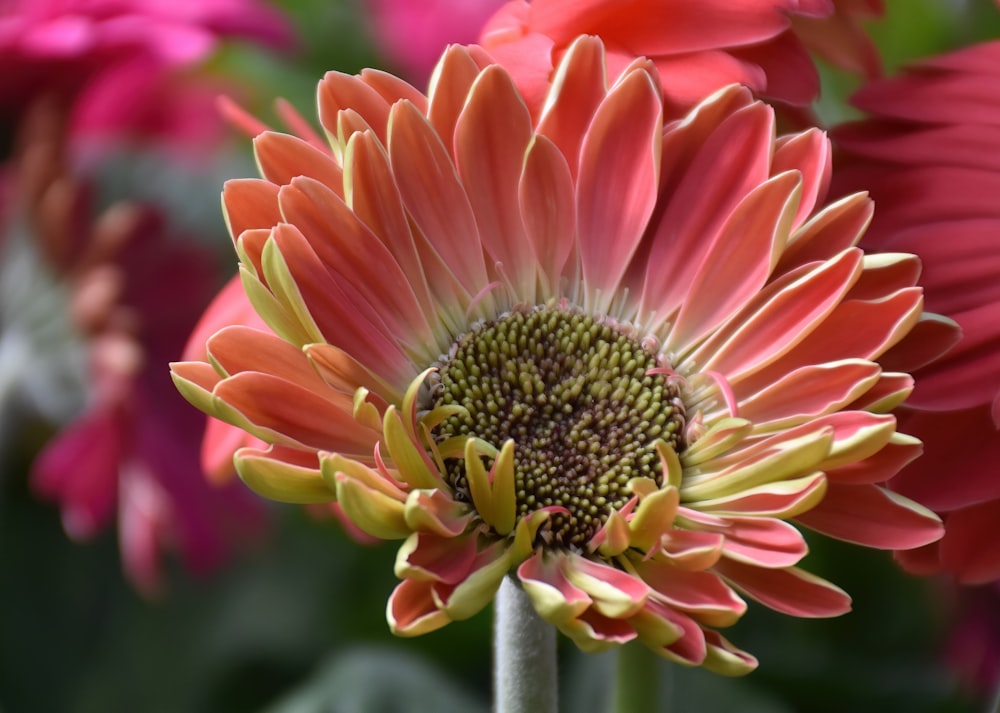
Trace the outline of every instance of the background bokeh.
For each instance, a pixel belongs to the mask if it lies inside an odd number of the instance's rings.
[[[266,512],[250,532],[241,532],[228,558],[195,573],[178,556],[167,555],[160,588],[142,592],[123,572],[119,531],[113,524],[82,543],[68,538],[59,509],[32,484],[32,467],[41,449],[89,398],[82,379],[64,379],[39,359],[32,372],[0,360],[0,532],[0,710],[4,713],[227,712],[311,713],[488,711],[490,705],[490,612],[415,640],[393,639],[384,622],[385,601],[393,583],[393,546],[361,545],[346,536],[336,519],[296,507],[259,503]],[[854,596],[854,612],[831,621],[792,620],[756,606],[726,635],[760,657],[760,670],[742,680],[720,679],[701,671],[662,665],[676,711],[757,713],[902,711],[934,713],[983,711],[991,694],[982,687],[979,669],[1000,648],[999,595],[988,588],[960,591],[945,580],[919,580],[901,573],[888,555],[815,538],[809,569],[839,584]],[[191,261],[208,259],[219,286],[236,265],[219,209],[220,184],[226,177],[254,175],[250,141],[228,128],[191,156],[160,140],[90,143],[73,169],[90,184],[95,212],[124,199],[154,205],[174,233],[195,239]],[[292,48],[265,47],[245,39],[226,39],[206,61],[184,71],[226,87],[249,112],[278,127],[271,99],[282,95],[306,117],[312,116],[314,82],[329,68],[351,73],[369,65],[422,73],[390,64],[393,53],[378,45],[361,0],[284,0],[273,5],[289,18],[297,40]],[[888,71],[910,60],[982,39],[1000,38],[1000,17],[991,1],[897,0],[888,3],[887,17],[872,27]],[[610,656],[583,656],[566,644],[561,650],[563,711],[602,712],[609,696]],[[825,69],[820,114],[830,123],[852,115],[844,101],[853,79]],[[58,275],[31,259],[18,269],[31,305],[60,288]],[[16,393],[31,379],[42,379],[69,403],[62,421]],[[69,325],[54,347],[72,364],[83,348]],[[15,310],[11,270],[0,270],[0,315]],[[175,291],[186,291],[192,278],[183,262],[159,277]],[[13,111],[2,123],[4,156],[14,155],[18,128]],[[57,298],[46,325],[62,324]],[[13,231],[17,206],[6,206],[8,232]],[[14,259],[9,236],[3,258],[8,269]],[[974,640],[960,636],[966,629],[982,634]]]

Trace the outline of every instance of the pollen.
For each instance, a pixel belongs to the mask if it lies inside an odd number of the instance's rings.
[[[433,392],[436,405],[460,404],[465,412],[447,420],[437,429],[439,439],[471,435],[498,446],[512,438],[515,445],[515,492],[519,517],[548,506],[556,509],[540,534],[547,546],[582,549],[612,513],[632,497],[628,482],[639,476],[663,483],[656,443],[663,441],[681,452],[686,415],[678,385],[649,370],[664,365],[638,341],[613,326],[578,312],[549,307],[512,311],[463,336],[440,366],[440,380]],[[471,501],[463,459],[447,460],[447,477],[459,497]]]

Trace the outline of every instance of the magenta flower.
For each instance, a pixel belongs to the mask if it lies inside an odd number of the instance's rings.
[[[7,69],[0,77],[0,107],[15,117],[39,95],[55,95],[79,114],[80,129],[103,134],[131,131],[168,135],[177,128],[183,138],[219,130],[205,95],[209,87],[171,82],[169,74],[205,60],[224,38],[241,38],[278,48],[290,46],[292,36],[288,23],[282,15],[259,0],[179,0],[173,3],[154,0],[9,0],[0,13],[0,60]],[[198,125],[182,109],[193,109],[196,102],[199,116],[213,118]],[[164,108],[159,117],[152,116],[151,106]],[[168,107],[171,98],[179,106]]]
[[[504,0],[363,0],[362,5],[365,9],[374,40],[380,52],[394,70],[412,82],[425,84],[441,54],[449,43],[473,43],[490,16],[503,4]]]
[[[168,235],[162,220],[152,209],[126,204],[115,205],[90,223],[89,188],[65,172],[63,116],[53,104],[37,103],[28,117],[15,189],[20,199],[18,217],[24,220],[33,245],[69,296],[63,317],[83,339],[88,388],[86,407],[51,439],[33,464],[32,485],[39,496],[59,503],[66,532],[75,539],[88,540],[117,520],[124,572],[139,589],[152,595],[162,587],[161,560],[164,551],[178,552],[189,567],[201,573],[219,565],[238,542],[252,540],[264,524],[261,503],[241,490],[214,488],[206,482],[198,464],[198,438],[204,422],[178,398],[161,364],[179,354],[186,336],[215,286],[213,259],[201,247]]]

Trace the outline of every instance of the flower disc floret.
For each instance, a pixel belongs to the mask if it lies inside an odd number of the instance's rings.
[[[463,336],[440,366],[440,377],[433,394],[434,406],[460,406],[462,411],[441,423],[437,435],[440,440],[474,437],[495,445],[512,440],[517,446],[514,469],[517,516],[522,517],[542,508],[557,508],[539,533],[547,546],[582,548],[593,537],[614,510],[622,508],[633,495],[628,484],[637,476],[663,483],[657,443],[681,451],[685,419],[679,386],[666,380],[657,357],[619,329],[576,311],[555,307],[513,310]],[[463,460],[446,460],[447,481],[461,500],[472,502]]]

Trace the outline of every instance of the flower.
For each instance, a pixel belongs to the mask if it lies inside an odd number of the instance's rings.
[[[36,494],[59,505],[65,530],[76,540],[92,539],[117,520],[124,573],[141,592],[152,596],[163,589],[162,552],[177,551],[191,570],[202,573],[220,565],[239,542],[247,542],[262,531],[264,520],[260,501],[242,488],[217,489],[206,483],[198,465],[198,436],[203,422],[175,392],[161,364],[178,353],[199,311],[203,309],[215,284],[213,261],[203,247],[168,234],[161,215],[148,206],[119,202],[90,222],[90,185],[67,172],[64,117],[53,102],[41,102],[32,107],[24,125],[15,187],[18,206],[5,259],[16,246],[25,257],[10,266],[21,270],[33,265],[33,275],[4,272],[2,288],[28,280],[48,286],[26,292],[19,303],[5,304],[0,325],[0,357],[27,349],[27,359],[0,359],[0,381],[36,387],[26,394],[35,410],[59,423],[58,430],[32,463],[31,484]],[[63,403],[76,391],[58,357],[81,369],[86,390],[85,403]],[[183,281],[183,294],[173,294],[173,279]]]
[[[539,109],[558,60],[577,34],[588,33],[600,36],[608,47],[609,69],[613,77],[639,55],[653,59],[661,74],[667,116],[680,116],[711,93],[731,83],[742,83],[764,97],[799,107],[807,106],[819,93],[819,78],[807,50],[812,49],[829,61],[846,68],[878,73],[878,55],[865,34],[858,27],[858,19],[881,13],[881,0],[757,0],[739,3],[699,0],[532,0],[513,0],[501,8],[484,29],[480,41],[512,73],[532,110]]]
[[[963,339],[947,356],[915,372],[917,387],[908,404],[918,410],[905,417],[904,426],[924,441],[926,454],[891,481],[893,488],[944,514],[946,533],[941,541],[897,556],[906,568],[919,574],[946,570],[968,584],[1000,579],[1000,544],[995,534],[1000,511],[1000,482],[995,473],[1000,451],[1000,292],[996,278],[1000,254],[1000,119],[995,93],[1000,85],[1000,42],[991,42],[950,53],[912,65],[897,77],[873,82],[857,93],[852,102],[871,116],[838,128],[833,134],[844,159],[834,177],[834,193],[841,194],[866,186],[879,206],[864,245],[878,251],[916,253],[923,261],[927,307],[952,318],[963,328]]]
[[[207,339],[208,360],[172,364],[176,387],[198,408],[270,444],[237,451],[234,464],[245,483],[267,498],[298,503],[337,501],[349,518],[372,536],[401,540],[387,616],[393,632],[411,637],[469,617],[488,605],[504,576],[515,576],[541,615],[588,652],[637,640],[669,659],[732,675],[748,672],[757,662],[717,632],[741,618],[747,596],[792,616],[832,616],[850,608],[844,591],[797,566],[808,550],[797,524],[861,544],[890,549],[924,545],[941,535],[934,514],[880,485],[920,451],[918,441],[897,432],[890,412],[913,387],[907,374],[882,370],[876,360],[922,320],[916,258],[905,255],[866,257],[855,245],[872,213],[869,199],[858,194],[816,211],[830,168],[827,142],[819,130],[775,139],[773,111],[739,86],[710,97],[683,120],[664,125],[662,95],[652,61],[636,60],[609,87],[604,46],[583,36],[566,50],[538,122],[534,122],[510,75],[478,47],[449,47],[425,96],[392,75],[367,70],[354,77],[330,71],[319,86],[319,116],[332,144],[328,152],[293,136],[266,131],[254,140],[263,179],[230,180],[222,194],[247,296],[269,329],[230,325]]]
[[[121,134],[131,132],[143,133],[176,131],[185,138],[219,135],[206,96],[209,87],[187,76],[185,84],[176,80],[180,69],[190,68],[208,58],[224,38],[242,37],[273,48],[286,48],[292,44],[292,34],[285,17],[259,0],[176,0],[168,3],[157,0],[9,0],[0,13],[0,60],[11,70],[0,76],[0,106],[8,117],[18,116],[41,95],[58,96],[77,113],[72,133]],[[160,106],[159,116],[141,106],[150,103]],[[184,109],[200,111],[200,117],[182,114]]]

